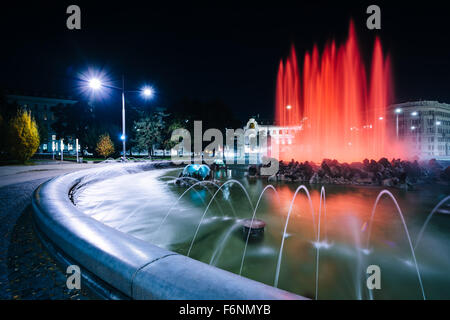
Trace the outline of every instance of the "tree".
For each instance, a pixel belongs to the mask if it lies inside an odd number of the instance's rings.
[[[51,108],[55,118],[52,127],[59,139],[78,138],[81,146],[81,150],[87,150],[91,152],[95,151],[96,145],[100,134],[107,131],[103,127],[102,130],[96,130],[100,126],[95,116],[93,107],[85,101],[81,101],[74,104],[66,105],[60,104]],[[93,131],[95,131],[95,136],[93,137]]]
[[[30,159],[34,155],[40,144],[39,134],[37,125],[35,121],[31,116],[31,113],[25,110],[20,110],[15,117],[10,120],[8,130],[8,138],[9,154],[15,159],[24,162]]]
[[[114,150],[114,145],[110,138],[109,134],[105,133],[106,134],[101,135],[98,141],[96,149],[97,153],[105,158],[114,153],[115,149]]]
[[[153,112],[134,122],[135,139],[136,147],[141,151],[148,151],[149,156],[153,156],[153,149],[158,146],[162,145],[165,136],[166,124],[164,119],[167,115],[161,112]]]
[[[186,128],[190,133],[192,138],[191,143],[194,141],[194,121],[202,121],[202,126],[203,132],[211,128],[215,128],[221,131],[225,137],[225,128],[234,129],[240,128],[242,125],[239,120],[235,117],[231,108],[219,99],[215,99],[204,101],[189,99],[185,98],[177,102],[170,107],[169,112],[177,119],[180,126]],[[202,144],[203,144],[202,149],[210,143],[207,141],[203,141]]]
[[[184,128],[185,121],[181,121],[183,120],[177,118],[172,115],[166,122],[167,123],[166,128],[164,134],[163,141],[162,145],[164,149],[168,150],[173,148],[174,147],[179,143],[171,140],[173,131],[177,129]]]

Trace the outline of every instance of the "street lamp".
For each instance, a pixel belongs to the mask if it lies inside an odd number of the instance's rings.
[[[402,111],[402,109],[401,108],[397,108],[396,110],[395,108],[396,120],[396,135],[398,141],[399,135],[399,115]]]
[[[100,79],[96,78],[93,78],[89,80],[89,87],[94,90],[97,90],[101,88],[102,87],[102,83]]]
[[[436,124],[435,129],[435,147],[437,157],[439,155],[438,146],[438,126],[439,126],[443,123],[440,121],[436,121],[435,126]]]
[[[88,84],[91,89],[95,91],[99,90],[103,87],[119,90],[123,93],[121,94],[122,102],[122,134],[120,138],[122,140],[123,148],[123,161],[127,160],[126,159],[126,142],[125,119],[125,93],[124,76],[122,76],[122,86],[121,88],[109,85],[104,85],[100,79],[95,77],[88,80]],[[154,89],[148,86],[144,86],[141,90],[137,91],[136,90],[128,91],[126,92],[141,92],[145,98],[151,98],[154,94]]]
[[[151,87],[147,87],[147,86],[142,89],[142,94],[143,92],[144,97],[149,98],[151,98],[153,95],[153,89]]]

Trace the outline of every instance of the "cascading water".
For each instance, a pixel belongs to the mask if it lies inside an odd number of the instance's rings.
[[[309,297],[318,299],[349,298],[374,299],[397,298],[448,298],[450,279],[445,273],[450,265],[450,258],[443,253],[448,252],[449,234],[439,231],[449,225],[446,210],[439,210],[450,197],[439,198],[440,202],[435,207],[437,191],[448,193],[448,189],[422,190],[419,197],[414,193],[345,186],[309,187],[286,184],[272,185],[244,178],[238,180],[194,182],[180,185],[165,180],[177,179],[175,172],[148,171],[122,175],[106,179],[108,173],[86,177],[74,194],[74,201],[80,209],[106,224],[143,240],[183,254],[226,270]],[[250,245],[237,229],[242,228],[241,219],[257,219],[267,222],[263,240]],[[383,290],[376,292],[366,291],[366,267],[372,264],[382,267]],[[389,201],[380,201],[385,196]]]
[[[383,55],[381,41],[377,38],[374,45],[370,73],[366,73],[366,68],[360,52],[353,23],[351,21],[347,41],[339,47],[334,41],[326,45],[321,55],[316,45],[310,53],[305,53],[301,74],[299,70],[296,53],[293,47],[286,62],[280,62],[277,80],[275,117],[277,125],[284,127],[302,126],[302,130],[296,135],[291,145],[280,145],[280,158],[286,160],[294,159],[319,162],[325,159],[335,159],[349,162],[362,160],[366,158],[377,159],[384,157],[402,157],[402,152],[398,146],[393,147],[392,142],[388,145],[387,115],[386,110],[392,95],[390,76],[390,57]]]

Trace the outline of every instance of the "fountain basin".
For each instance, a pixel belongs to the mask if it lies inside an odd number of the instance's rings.
[[[262,300],[269,299],[305,299],[302,297],[223,270],[179,254],[153,245],[110,227],[88,216],[73,204],[70,197],[74,190],[80,186],[98,181],[106,176],[111,177],[142,171],[175,166],[172,162],[135,163],[113,164],[107,167],[89,169],[57,177],[43,184],[35,191],[32,201],[34,212],[33,217],[36,231],[49,251],[64,265],[75,264],[80,267],[83,278],[82,285],[87,284],[102,297],[109,298],[154,299],[237,299],[241,300],[250,299]]]

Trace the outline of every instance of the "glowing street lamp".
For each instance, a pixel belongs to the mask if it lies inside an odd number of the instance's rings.
[[[147,98],[151,98],[153,95],[153,89],[150,87],[144,87],[142,91],[143,95]]]
[[[102,86],[102,81],[97,78],[93,78],[89,80],[89,87],[94,90],[97,90],[101,88]]]
[[[440,121],[436,121],[435,132],[435,139],[434,137],[435,143],[435,149],[436,155],[440,154],[438,152],[438,126],[441,126],[442,122]]]
[[[127,160],[126,159],[126,143],[125,120],[125,95],[124,76],[122,76],[122,86],[121,88],[109,85],[103,85],[102,81],[98,78],[94,77],[87,80],[89,86],[92,90],[97,91],[104,87],[123,91],[122,92],[122,134],[120,138],[123,144],[123,161]],[[154,94],[154,89],[148,86],[144,86],[139,92],[141,92],[145,98],[151,98]],[[133,91],[127,91],[130,92],[138,92],[135,90]]]
[[[286,108],[287,110],[291,110],[292,108],[292,106],[291,105],[287,105]]]
[[[399,135],[399,114],[402,113],[402,109],[401,108],[397,108],[396,110],[395,108],[396,120],[396,135],[398,141]]]

